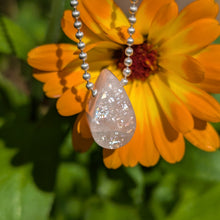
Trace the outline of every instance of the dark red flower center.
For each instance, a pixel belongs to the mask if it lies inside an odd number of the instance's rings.
[[[138,79],[141,80],[146,80],[149,76],[157,71],[158,67],[158,52],[151,44],[146,41],[143,44],[137,45],[132,46],[133,50],[133,55],[131,56],[133,63],[131,67],[129,68],[132,70],[132,74],[127,78],[130,80]],[[124,64],[124,60],[126,57],[124,50],[120,50],[122,51],[117,51],[116,55],[117,59],[117,64],[118,68],[122,70],[125,66]]]

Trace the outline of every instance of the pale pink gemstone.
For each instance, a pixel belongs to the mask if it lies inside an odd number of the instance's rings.
[[[135,131],[136,127],[136,123],[135,114],[130,101],[123,87],[118,79],[108,70],[104,68],[101,72],[95,84],[95,90],[96,88],[99,94],[95,97],[91,97],[88,103],[87,110],[87,117],[91,132],[93,137],[97,144],[104,148],[111,149],[116,149],[123,146],[128,143],[131,139]]]

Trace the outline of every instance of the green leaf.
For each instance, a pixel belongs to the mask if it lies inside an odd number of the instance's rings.
[[[4,16],[0,16],[0,40],[3,40],[0,44],[0,52],[9,54],[12,53],[16,55],[19,58],[26,60],[27,55],[28,51],[34,47],[34,42],[33,40],[28,33],[10,19]]]
[[[28,99],[27,95],[26,95],[21,91],[16,88],[14,84],[7,79],[2,75],[1,76],[1,71],[0,74],[0,102],[1,100],[1,95],[4,96],[4,101],[8,103],[0,103],[5,106],[7,104],[8,104],[10,108],[18,107],[20,106],[28,103]]]
[[[110,201],[106,200],[103,200],[97,197],[94,197],[90,199],[86,202],[84,213],[85,216],[84,219],[87,220],[93,219],[98,220],[104,220],[102,219],[109,220],[113,220],[111,219],[118,220],[139,220],[140,218],[137,211],[134,207],[128,205],[124,205]]]
[[[79,193],[82,197],[82,195],[88,196],[91,191],[91,184],[89,180],[89,174],[85,167],[82,166],[74,163],[62,163],[59,168],[58,172],[57,183],[57,187],[58,193],[64,194],[68,194],[75,188],[75,195]],[[76,187],[72,187],[75,185]],[[86,181],[83,180],[88,180]]]
[[[174,165],[170,164],[167,163],[163,161],[161,164],[163,168],[165,168],[167,171],[175,173],[178,176],[182,178],[193,179],[200,179],[208,181],[215,181],[220,182],[220,162],[219,164],[220,156],[220,151],[212,152],[205,152],[195,147],[188,143],[187,142],[186,153],[182,161]]]
[[[0,19],[0,52],[3,53],[8,54],[12,53],[12,49],[8,41],[6,33],[6,29],[4,24],[1,18]]]
[[[175,211],[165,220],[184,220],[188,219],[199,220],[204,220],[211,219],[215,220],[220,219],[220,211],[219,207],[220,199],[219,194],[220,196],[220,186],[218,183],[218,185],[207,188],[206,192],[205,192],[200,195],[195,197],[194,194],[189,191],[185,190],[184,194],[189,196],[185,196],[175,209]]]
[[[216,44],[220,44],[220,37],[218,38],[213,42]]]
[[[88,170],[84,167],[75,163],[71,162],[67,162],[61,164],[58,170],[57,180],[55,189],[56,193],[56,197],[54,205],[53,215],[55,219],[59,219],[58,215],[59,216],[64,216],[68,219],[79,219],[83,215],[84,211],[83,206],[84,208],[84,200],[91,195],[91,184]]]
[[[213,96],[220,104],[220,94],[213,94]]]
[[[47,33],[46,39],[46,43],[53,42],[57,42],[59,38],[59,36],[61,32],[60,24],[64,9],[65,3],[65,1],[61,0],[53,0],[50,14],[50,20]]]
[[[11,158],[15,154],[15,150],[10,150],[4,147],[4,143],[0,142],[0,199],[0,219],[3,220],[7,219],[14,220],[30,220],[28,219],[36,220],[43,220],[48,219],[51,207],[53,200],[53,193],[46,193],[38,189],[34,183],[31,174],[31,166],[27,165],[19,167],[13,167],[10,163]]]

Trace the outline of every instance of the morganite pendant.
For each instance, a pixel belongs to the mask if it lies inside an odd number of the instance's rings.
[[[135,131],[136,127],[136,120],[134,111],[130,101],[120,81],[108,70],[104,68],[101,72],[95,84],[95,89],[97,89],[98,93],[96,97],[90,97],[87,108],[87,117],[89,126],[93,137],[96,143],[100,145],[101,147],[109,149],[116,149],[123,146],[128,143],[131,139]]]

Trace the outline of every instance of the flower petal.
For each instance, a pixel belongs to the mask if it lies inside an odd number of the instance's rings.
[[[220,32],[220,27],[218,21],[217,21],[213,19],[202,19],[195,22],[188,26],[180,32],[169,39],[163,43],[162,43],[161,47],[161,51],[162,51],[166,54],[172,55],[173,54],[182,54],[186,53],[187,54],[194,53],[200,50],[212,42],[219,36]]]
[[[216,17],[218,13],[218,4],[213,0],[196,0],[198,1],[194,1],[188,5],[180,12],[178,20],[182,21],[181,22],[181,27],[184,27],[192,23],[197,20],[205,18],[216,18]],[[177,20],[176,22],[178,22]]]
[[[61,21],[61,25],[62,29],[66,35],[67,36],[72,40],[76,42],[78,42],[78,40],[75,36],[77,30],[78,29],[74,28],[74,20],[72,16],[72,11],[70,10],[65,10],[64,13],[63,17]],[[84,34],[83,41],[87,44],[91,42],[94,42],[92,43],[102,40],[93,32],[85,25],[83,25],[81,30]]]
[[[177,17],[178,13],[178,7],[175,1],[165,5],[159,9],[154,18],[149,29],[149,33],[148,38],[151,39],[149,40],[154,42],[155,37],[157,40],[156,42],[160,41],[161,39],[160,33],[162,28],[164,26],[172,21],[173,21],[173,19]]]
[[[134,167],[138,162],[138,152],[139,152],[138,148],[136,144],[139,143],[140,145],[142,144],[140,138],[142,139],[139,130],[139,126],[140,126],[137,116],[138,118],[139,112],[136,112],[136,110],[140,111],[140,107],[141,107],[140,103],[140,99],[137,99],[135,103],[133,102],[134,98],[135,95],[136,97],[137,91],[139,95],[140,93],[140,88],[137,83],[139,82],[133,82],[133,83],[126,86],[127,93],[133,106],[135,112],[136,118],[137,123],[135,133],[129,143],[122,147],[118,149],[116,150],[118,150],[121,161],[124,166]]]
[[[220,80],[205,79],[203,82],[198,85],[198,87],[204,90],[209,93],[220,93]]]
[[[160,157],[160,155],[155,145],[151,129],[148,110],[147,107],[148,104],[147,97],[145,94],[144,86],[142,84],[142,92],[138,94],[142,94],[143,98],[142,96],[140,99],[142,103],[143,109],[143,111],[140,107],[139,112],[139,117],[138,121],[140,124],[140,133],[142,137],[143,141],[143,143],[139,145],[139,149],[138,160],[142,165],[147,167],[152,166],[154,166],[158,161]],[[142,115],[141,113],[142,111]]]
[[[208,123],[199,119],[195,118],[194,119],[195,123],[194,128],[193,130],[185,134],[184,135],[187,140],[202,150],[210,152],[214,151],[220,147],[220,142],[219,137],[217,133],[213,127]]]
[[[72,88],[73,86],[77,86],[85,82],[82,77],[83,72],[82,72],[81,68],[80,70],[76,70],[72,72],[70,70],[68,73],[62,72],[64,71],[56,72],[38,72],[33,74],[34,77],[38,80],[44,83],[45,83],[43,89],[47,96],[51,98],[57,98],[61,96],[66,90]],[[97,76],[94,73],[93,78]]]
[[[125,44],[127,39],[124,35],[124,31],[121,30],[124,30],[120,28],[125,27],[126,27],[126,30],[129,26],[129,23],[126,17],[120,8],[115,4],[113,0],[98,0],[94,1],[88,0],[83,0],[83,4],[86,9],[92,16],[92,17],[99,26],[103,31],[107,37],[116,42],[121,44]]]
[[[103,149],[103,160],[106,167],[110,169],[116,169],[120,167],[122,165],[121,160],[119,156],[118,150],[115,150]]]
[[[72,138],[73,148],[74,146],[75,151],[81,152],[85,152],[90,148],[94,141],[91,135],[87,122],[85,112],[81,112],[83,113],[79,114],[74,124]]]
[[[70,116],[78,113],[82,111],[85,107],[86,101],[88,94],[88,92],[85,86],[85,83],[83,83],[76,87],[74,87],[65,91],[63,95],[58,99],[57,104],[57,109],[60,115],[66,116]]]
[[[205,78],[198,86],[206,91],[210,93],[220,93],[220,45],[210,45],[199,53],[200,54],[195,55],[195,58],[199,60],[200,64],[201,63],[205,70]]]
[[[79,1],[78,8],[78,9],[80,12],[80,17],[85,25],[94,33],[100,37],[100,38],[104,38],[104,34],[102,30],[95,21],[93,17],[91,16],[94,15],[90,13],[84,5],[84,1]]]
[[[198,0],[193,2],[186,7],[182,10],[177,18],[170,23],[171,22],[168,23],[157,32],[157,37],[154,38],[155,43],[162,42],[169,39],[175,35],[189,25],[196,21],[200,19],[209,18],[215,18],[218,12],[218,4],[213,0]]]
[[[165,77],[163,81],[167,81],[169,86],[176,95],[188,108],[192,114],[196,117],[206,121],[216,122],[220,122],[220,104],[211,96],[204,91],[185,81],[180,78],[173,76],[172,77],[166,76],[162,76]]]
[[[34,78],[41,82],[46,83],[46,82],[51,80],[54,81],[58,82],[59,85],[59,82],[60,78],[58,76],[58,72],[34,72],[33,75]]]
[[[114,29],[123,26],[129,26],[128,20],[127,19],[125,15],[119,7],[115,4],[113,0],[92,0],[94,1],[88,0],[84,0],[83,3],[84,6],[88,11],[97,24],[101,24],[105,26],[105,27],[109,29]]]
[[[50,44],[46,45],[40,46],[31,50],[28,54],[28,64],[37,69],[45,71],[58,71],[62,69],[71,61],[78,57],[78,55],[73,56],[75,55],[72,54],[78,50],[78,49],[75,45],[67,44]]]
[[[190,82],[198,83],[204,80],[204,74],[205,70],[202,67],[199,61],[192,57],[187,55],[177,55],[173,56],[167,56],[161,57],[161,59],[159,61],[160,66],[161,66],[165,69],[172,74],[176,74],[186,80]]]
[[[166,117],[160,107],[156,101],[150,88],[146,83],[145,86],[145,93],[148,98],[147,97],[148,106],[147,104],[149,116],[154,141],[159,152],[163,158],[167,161],[171,163],[173,163],[177,162],[181,160],[184,154],[185,150],[185,145],[183,137],[183,135],[172,128]]]
[[[143,35],[147,35],[149,31],[151,24],[155,16],[160,8],[169,3],[173,2],[173,0],[143,0],[140,5],[136,15],[137,21],[135,25],[135,29]],[[143,21],[144,18],[144,23]]]
[[[61,96],[65,90],[65,86],[62,83],[62,81],[60,77],[58,72],[37,72],[33,74],[34,78],[40,81],[41,82],[45,83],[43,89],[47,97],[52,98],[57,98]]]
[[[203,50],[198,54],[194,57],[201,63],[205,69],[206,70],[205,75],[206,78],[216,80],[220,80],[220,45],[218,44],[216,45],[211,45],[206,48]]]
[[[170,124],[179,132],[183,133],[187,132],[193,128],[193,120],[192,116],[188,110],[185,106],[174,94],[167,85],[163,82],[158,75],[154,75],[150,81],[150,84],[152,88],[152,90],[156,97],[158,101]]]
[[[81,135],[84,138],[92,138],[92,136],[88,123],[86,113],[85,111],[82,111],[78,116],[76,121],[79,123],[75,123],[76,125],[76,129],[77,133]]]

